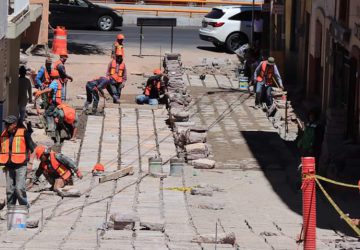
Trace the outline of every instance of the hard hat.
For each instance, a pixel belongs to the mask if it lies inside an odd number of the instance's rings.
[[[35,149],[36,158],[39,159],[40,159],[40,158],[46,150],[45,146],[41,145],[38,145]]]
[[[154,69],[153,72],[156,76],[157,75],[162,74],[162,73],[161,69]]]
[[[274,65],[275,63],[275,58],[273,57],[268,57],[267,61],[269,65]]]
[[[50,74],[50,77],[59,77],[60,75],[59,76],[59,71],[57,70],[52,70]]]
[[[104,172],[105,169],[103,165],[99,163],[98,163],[93,167],[92,172],[98,171],[96,172]]]
[[[118,34],[117,36],[117,40],[124,40],[124,38],[125,38],[123,34]]]

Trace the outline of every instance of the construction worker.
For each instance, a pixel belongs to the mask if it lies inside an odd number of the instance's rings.
[[[282,89],[284,88],[282,82],[282,80],[277,67],[275,63],[275,59],[272,57],[270,57],[266,60],[261,62],[257,67],[254,73],[254,78],[256,82],[255,85],[256,94],[255,101],[255,109],[260,107],[262,97],[264,92],[266,93],[266,104],[268,108],[272,105],[273,99],[271,94],[272,90],[272,87],[277,86]]]
[[[121,55],[124,59],[124,49],[123,42],[124,38],[125,38],[123,34],[119,34],[118,33],[117,38],[112,47],[112,52],[111,57],[114,58],[115,58],[115,55]]]
[[[40,160],[39,167],[35,173],[35,177],[31,184],[27,187],[30,188],[34,184],[38,182],[40,176],[43,174],[46,179],[52,186],[53,191],[62,197],[65,196],[62,189],[65,185],[72,184],[73,181],[72,176],[75,174],[80,179],[84,178],[81,172],[76,165],[75,162],[66,156],[60,153],[56,153],[42,145],[38,145],[35,150],[36,158]]]
[[[26,193],[26,181],[27,163],[29,159],[29,155],[33,152],[36,146],[31,137],[31,131],[27,130],[22,124],[18,122],[18,117],[11,115],[2,121],[5,123],[5,128],[1,134],[0,139],[1,146],[0,155],[0,165],[6,167],[4,168],[6,175],[6,185],[7,205],[16,205],[16,200],[21,205],[29,206]]]
[[[56,126],[56,133],[57,133],[56,137],[56,141],[58,144],[61,140],[60,136],[61,132],[61,130],[65,130],[67,134],[71,141],[76,141],[77,130],[78,122],[78,117],[74,108],[67,104],[63,103],[56,107],[53,113],[54,119]]]
[[[162,78],[163,74],[161,70],[156,68],[153,72],[154,75],[150,77],[147,81],[143,94],[137,96],[136,99],[136,103],[141,104],[157,105],[159,102],[160,95],[166,92],[165,87],[162,83]]]
[[[55,137],[55,127],[53,113],[56,107],[62,103],[62,84],[61,84],[59,72],[56,70],[52,70],[51,73],[51,78],[53,79],[51,83],[48,87],[43,90],[39,91],[36,92],[35,97],[35,101],[40,96],[44,94],[48,94],[47,106],[44,113],[47,125],[47,131],[51,137]]]
[[[41,90],[47,87],[51,82],[50,73],[51,75],[52,66],[51,68],[52,63],[52,59],[48,57],[45,61],[45,65],[41,66],[41,67],[36,76],[35,81],[35,86],[36,88]]]
[[[111,82],[110,86],[113,97],[113,102],[116,103],[120,103],[121,92],[123,87],[125,87],[125,83],[127,79],[127,75],[125,63],[123,62],[123,58],[121,55],[117,55],[116,54],[115,59],[112,59],[108,66],[107,75],[110,78]]]
[[[66,85],[68,80],[73,81],[73,78],[69,75],[66,73],[65,64],[68,58],[68,57],[67,53],[63,53],[59,55],[61,56],[60,57],[53,65],[52,71],[53,70],[59,71],[60,79],[63,89],[62,87],[62,100],[66,100]]]
[[[112,89],[111,91],[110,84],[111,84],[110,77],[99,77],[87,82],[86,87],[86,91],[87,99],[84,104],[83,111],[86,111],[91,103],[93,103],[92,112],[94,114],[96,113],[99,101],[99,93],[101,97],[105,98],[105,95],[103,89],[107,89],[112,96],[113,96]],[[114,100],[117,97],[113,97]]]

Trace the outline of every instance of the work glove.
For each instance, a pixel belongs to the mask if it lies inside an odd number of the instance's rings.
[[[80,170],[77,170],[76,174],[79,179],[82,179],[83,177],[83,176]]]

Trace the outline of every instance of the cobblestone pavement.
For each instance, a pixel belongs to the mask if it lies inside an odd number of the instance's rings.
[[[0,220],[0,249],[91,249],[188,250],[215,249],[215,244],[191,242],[193,238],[199,234],[236,233],[236,245],[218,244],[217,249],[297,249],[296,238],[301,229],[301,193],[293,188],[294,172],[296,177],[297,161],[282,141],[262,111],[252,109],[253,99],[246,94],[233,90],[234,86],[231,81],[208,79],[205,85],[195,85],[189,76],[194,99],[191,105],[191,121],[209,128],[208,141],[212,151],[212,158],[218,162],[214,170],[198,170],[186,165],[183,177],[154,178],[148,175],[148,158],[158,154],[163,160],[163,172],[169,173],[169,159],[177,155],[172,134],[166,123],[168,116],[165,108],[152,109],[146,106],[122,105],[120,109],[112,106],[104,109],[104,116],[88,116],[84,139],[75,142],[65,142],[62,147],[62,152],[77,161],[84,174],[83,180],[76,180],[74,185],[83,195],[79,198],[61,198],[49,192],[36,193],[28,192],[31,202],[30,219],[40,219],[39,228],[22,231],[6,231],[6,220]],[[318,249],[356,249],[359,243],[357,239],[346,236],[348,232],[338,224],[343,224],[325,201],[319,199],[318,204],[319,215],[318,242]],[[103,230],[104,224],[114,212],[137,213],[141,223],[157,223],[164,225],[164,231],[141,230],[137,222],[135,230]],[[115,180],[99,184],[98,177],[91,176],[91,169],[97,161],[105,164],[107,174],[130,165],[135,169],[134,174]],[[214,191],[213,196],[197,196],[182,192],[165,189],[171,187],[187,187],[199,185],[209,185]],[[222,82],[222,89],[218,89],[218,81]]]

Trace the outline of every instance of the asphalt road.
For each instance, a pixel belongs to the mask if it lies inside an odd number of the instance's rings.
[[[96,30],[68,30],[68,43],[89,44],[106,49],[110,47],[115,38],[118,33],[123,33],[125,36],[125,43],[127,47],[139,47],[140,35],[140,27],[134,26],[127,26],[120,29],[108,32],[104,32]],[[165,49],[170,48],[171,40],[171,27],[143,27],[143,46],[147,48],[159,48],[160,46]],[[193,48],[195,49],[199,46],[212,46],[212,44],[205,41],[200,40],[198,33],[198,28],[194,27],[175,27],[173,39],[174,41],[174,48]]]

